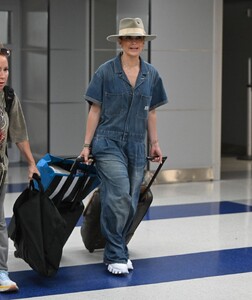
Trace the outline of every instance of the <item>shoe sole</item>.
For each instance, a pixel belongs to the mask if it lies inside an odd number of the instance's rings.
[[[0,292],[13,292],[18,291],[18,287],[14,285],[10,286],[0,286]]]
[[[133,270],[134,268],[132,262],[128,263],[130,262],[127,262],[127,267],[129,271]],[[104,265],[108,266],[110,264],[107,263]]]
[[[124,275],[129,274],[128,270],[123,271],[115,268],[110,265],[109,264],[107,270],[111,273],[115,275]]]

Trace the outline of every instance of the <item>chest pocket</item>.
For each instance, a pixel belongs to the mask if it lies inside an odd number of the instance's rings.
[[[104,114],[109,117],[114,116],[120,115],[126,112],[127,110],[127,103],[124,101],[127,101],[126,97],[122,94],[115,94],[107,93],[106,91],[105,95],[104,104],[103,106],[104,110]]]
[[[137,107],[137,117],[141,119],[146,119],[148,116],[149,109],[151,100],[151,96],[147,96],[141,95],[140,99],[138,100]]]

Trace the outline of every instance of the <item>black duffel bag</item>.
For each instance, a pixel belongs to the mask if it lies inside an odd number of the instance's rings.
[[[55,274],[58,270],[62,254],[64,244],[66,223],[52,201],[46,195],[42,186],[40,177],[36,174],[32,175],[38,186],[38,189],[35,189],[33,180],[30,181],[29,185],[20,195],[15,202],[13,209],[13,214],[8,229],[9,238],[14,241],[14,245],[16,249],[15,256],[24,260],[34,270],[41,274],[49,277]]]

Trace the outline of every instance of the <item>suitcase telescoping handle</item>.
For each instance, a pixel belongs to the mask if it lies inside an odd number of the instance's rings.
[[[77,168],[78,170],[79,163],[80,163],[84,162],[84,158],[82,156],[78,156],[75,160],[70,170],[71,174],[74,175],[76,171]],[[89,155],[89,160],[91,160],[91,165],[95,164],[94,163],[94,159],[92,155]]]
[[[162,162],[160,163],[159,164],[152,177],[144,190],[141,194],[141,198],[143,198],[146,193],[147,193],[150,188],[152,184],[156,178],[163,165],[167,158],[167,156],[163,156],[165,157],[162,157]],[[156,157],[150,156],[149,156],[148,155],[147,160],[151,161]]]

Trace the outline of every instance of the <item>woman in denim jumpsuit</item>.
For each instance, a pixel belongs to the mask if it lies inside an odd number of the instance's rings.
[[[156,156],[154,161],[162,163],[162,154],[158,142],[156,126],[156,115],[155,108],[167,103],[167,97],[160,77],[155,68],[140,57],[145,41],[150,41],[157,36],[145,34],[142,20],[138,18],[128,18],[120,20],[119,34],[107,37],[109,41],[118,41],[122,49],[121,53],[116,57],[106,62],[98,68],[93,77],[86,92],[85,98],[91,105],[88,117],[83,149],[80,154],[88,163],[88,157],[92,146],[92,153],[95,159],[97,171],[101,180],[100,192],[101,202],[101,227],[102,233],[106,239],[106,245],[104,251],[104,261],[111,273],[116,274],[126,274],[133,269],[133,265],[129,258],[127,246],[125,242],[126,234],[132,222],[137,206],[146,163],[146,149],[145,145],[147,129],[150,142],[150,155]]]

